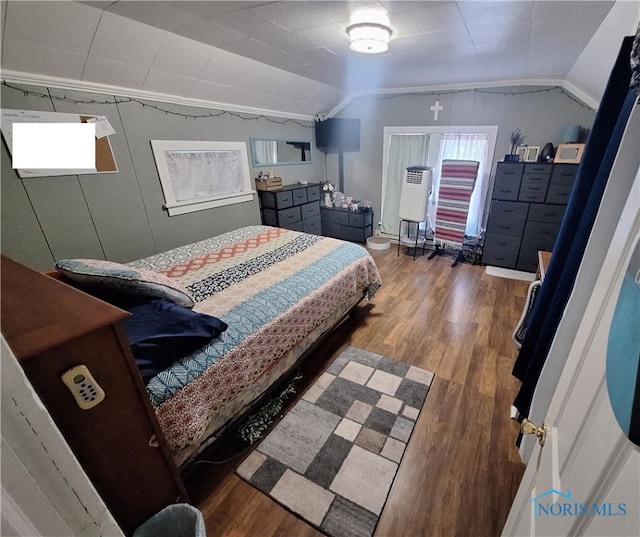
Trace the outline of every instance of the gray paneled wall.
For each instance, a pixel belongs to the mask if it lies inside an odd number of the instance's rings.
[[[53,96],[44,98],[6,87],[2,88],[2,107],[106,116],[116,132],[110,139],[119,173],[20,179],[12,168],[6,145],[2,144],[1,214],[2,252],[38,270],[51,270],[56,259],[75,257],[95,258],[126,262],[260,221],[258,200],[171,217],[162,207],[164,199],[150,144],[151,139],[184,140],[245,141],[250,158],[249,137],[265,137],[313,140],[313,122],[289,122],[281,118],[252,118],[251,114],[231,114],[216,110],[153,102],[117,102],[125,99],[111,96],[20,85],[24,89]],[[320,181],[325,176],[325,154],[313,149],[312,164],[272,167],[285,183],[294,183],[299,180]],[[195,119],[158,111],[155,106],[181,114],[202,116],[211,113],[218,116]],[[71,100],[96,102],[74,104]],[[253,178],[259,170],[250,168]]]
[[[359,152],[344,153],[344,170],[346,194],[358,199],[372,201],[378,216],[381,204],[383,139],[383,126],[395,126],[498,125],[499,129],[494,162],[503,159],[510,147],[509,134],[518,127],[526,137],[523,143],[542,147],[548,142],[558,145],[565,123],[579,124],[586,128],[591,126],[595,112],[583,106],[556,88],[524,87],[509,88],[495,88],[454,92],[437,95],[387,95],[357,98],[351,102],[339,113],[340,117],[361,118],[361,147]],[[329,176],[338,179],[338,160],[336,152],[326,156]],[[443,107],[436,122],[430,108],[437,99]]]

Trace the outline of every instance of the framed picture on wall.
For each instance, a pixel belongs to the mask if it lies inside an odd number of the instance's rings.
[[[528,162],[537,162],[539,155],[540,151],[540,147],[538,146],[527,146],[523,161]]]
[[[571,143],[559,144],[555,154],[554,163],[579,163],[581,159],[584,150],[585,144]]]

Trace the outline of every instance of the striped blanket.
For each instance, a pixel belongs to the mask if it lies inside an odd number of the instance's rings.
[[[162,273],[189,291],[195,302],[194,310],[217,317],[229,325],[220,337],[198,351],[181,359],[149,381],[146,389],[171,449],[177,451],[201,442],[202,438],[223,425],[248,403],[260,395],[268,385],[294,363],[309,339],[319,335],[320,328],[347,304],[353,305],[367,290],[371,296],[380,284],[380,276],[373,260],[363,246],[323,237],[269,226],[251,226],[133,262],[129,265]]]
[[[456,160],[444,159],[442,164],[438,195],[435,225],[435,239],[436,245],[443,245],[448,248],[455,249],[462,249],[470,201],[478,174],[479,162],[475,161]]]

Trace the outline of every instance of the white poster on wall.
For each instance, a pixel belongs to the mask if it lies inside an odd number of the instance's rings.
[[[14,141],[13,128],[15,123],[24,124],[47,123],[70,124],[95,123],[96,134],[95,143],[95,166],[90,169],[72,169],[68,168],[44,169],[40,168],[26,169],[21,168],[17,169],[18,175],[22,178],[101,173],[113,173],[118,171],[108,136],[115,132],[105,117],[88,115],[26,110],[4,109],[0,111],[0,127],[10,155],[13,155],[13,145]]]

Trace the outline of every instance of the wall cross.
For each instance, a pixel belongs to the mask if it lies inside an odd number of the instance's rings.
[[[434,112],[434,121],[438,121],[439,111],[443,111],[444,107],[441,105],[439,100],[437,100],[434,105],[430,107],[430,110]]]

